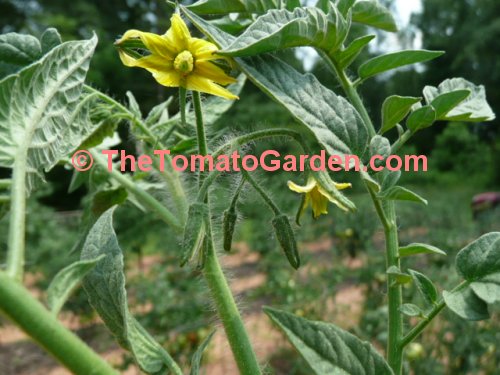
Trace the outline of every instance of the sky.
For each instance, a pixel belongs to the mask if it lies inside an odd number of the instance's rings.
[[[419,13],[422,9],[421,0],[394,0],[396,13],[395,17],[397,25],[401,29],[405,28],[408,24],[412,13]],[[306,47],[296,49],[296,53],[299,58],[304,59],[304,67],[306,71],[310,71],[314,65],[315,60],[318,56],[314,49]],[[388,33],[386,41],[378,48],[384,52],[391,52],[401,49],[396,37],[394,34]],[[417,49],[421,47],[421,36],[417,33],[414,43],[414,48]],[[317,0],[306,0],[307,5],[314,5]]]

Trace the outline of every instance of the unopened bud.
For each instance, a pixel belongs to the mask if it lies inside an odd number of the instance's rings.
[[[231,251],[232,243],[233,236],[238,215],[233,207],[223,212],[223,246],[224,250],[228,252]]]
[[[282,214],[275,217],[272,222],[275,232],[276,236],[289,262],[293,268],[297,269],[300,265],[300,258],[294,233],[290,224],[288,217]]]

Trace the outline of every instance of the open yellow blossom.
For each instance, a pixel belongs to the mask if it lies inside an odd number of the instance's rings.
[[[221,58],[216,56],[217,46],[205,40],[192,37],[185,23],[178,14],[174,14],[171,19],[171,28],[163,35],[135,30],[129,30],[115,44],[119,47],[122,42],[139,39],[151,53],[146,56],[135,58],[126,53],[123,49],[119,49],[119,55],[124,65],[131,67],[141,67],[152,73],[154,78],[162,85],[170,87],[182,87],[187,89],[211,94],[229,99],[237,99],[239,98],[221,86],[236,82],[234,78],[230,77],[219,67],[211,61]]]
[[[295,192],[305,194],[297,217],[298,218],[302,215],[306,208],[310,205],[312,206],[312,212],[314,220],[322,214],[328,214],[327,210],[328,202],[331,202],[342,208],[342,204],[323,188],[314,177],[310,176],[309,177],[305,186],[298,185],[291,181],[288,181],[288,187]],[[335,187],[339,190],[347,189],[351,187],[351,183],[334,183]]]

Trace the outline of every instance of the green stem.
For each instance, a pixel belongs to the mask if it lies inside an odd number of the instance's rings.
[[[227,337],[238,367],[242,375],[257,375],[261,374],[260,368],[242,319],[227,281],[219,262],[218,257],[215,251],[212,236],[210,219],[208,225],[208,245],[206,250],[203,274],[209,288]],[[208,151],[203,120],[200,94],[195,91],[193,97],[196,118],[196,122],[199,154],[203,155],[207,155]],[[206,190],[206,200],[208,203],[208,187],[219,174],[213,172],[209,177],[212,181],[203,181],[200,174],[200,192],[203,194],[202,189]]]
[[[4,273],[0,271],[0,310],[39,344],[73,373],[79,375],[115,375],[119,374],[113,368],[74,334],[66,328],[51,314],[20,284],[12,279]]]
[[[203,274],[215,303],[220,318],[222,323],[241,375],[260,375],[261,371],[240,314],[237,307],[226,279],[220,265],[212,242],[210,241],[207,251]]]
[[[401,348],[403,348],[413,341],[414,339],[418,337],[429,324],[443,309],[446,305],[443,299],[440,299],[434,306],[430,312],[416,325],[401,339],[400,344]],[[468,281],[464,281],[451,291],[453,292],[460,290],[468,285]]]
[[[396,154],[403,145],[410,139],[413,134],[411,131],[407,130],[401,136],[392,146],[391,149],[391,154]]]
[[[10,202],[10,196],[4,195],[0,195],[0,204],[6,203]]]
[[[327,63],[331,69],[336,75],[346,95],[349,99],[351,103],[359,113],[367,127],[370,137],[373,138],[376,134],[375,128],[367,111],[358,93],[353,84],[348,77],[343,69],[340,68],[332,58],[325,53],[321,53],[324,59]]]
[[[279,208],[273,201],[270,197],[262,188],[245,169],[241,167],[241,172],[242,174],[245,178],[260,195],[262,198],[271,209],[276,216],[282,215],[281,214],[281,212]]]
[[[400,345],[400,341],[403,335],[403,318],[400,309],[402,302],[402,288],[400,284],[396,282],[394,275],[387,275],[388,301],[389,309],[388,311],[389,315],[388,319],[389,331],[387,347],[387,353],[388,363],[396,375],[401,374],[402,368],[403,351]],[[384,230],[386,243],[386,264],[387,268],[394,266],[400,268],[400,259],[398,253],[399,244],[398,241],[398,232],[396,220],[395,206],[393,201],[385,201],[383,205],[384,211],[386,215],[387,226]]]
[[[137,197],[140,202],[159,216],[168,224],[178,231],[182,231],[183,227],[175,216],[171,213],[169,209],[167,208],[147,192],[140,188],[125,175],[119,172],[114,169],[108,170],[107,165],[95,151],[91,151],[93,157],[97,164],[109,172],[110,176],[114,179],[130,192]]]
[[[179,106],[180,110],[181,124],[184,130],[186,127],[186,103],[187,91],[185,88],[181,87],[179,89]]]
[[[10,214],[8,240],[7,265],[6,264],[7,275],[18,281],[22,281],[24,268],[25,256],[25,227],[26,201],[27,197],[26,190],[26,177],[27,153],[20,151],[15,159],[12,175],[12,185],[10,190],[11,194],[10,209]]]

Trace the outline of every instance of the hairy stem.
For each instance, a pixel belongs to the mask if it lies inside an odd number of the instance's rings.
[[[410,139],[413,133],[410,131],[408,130],[404,132],[392,146],[391,149],[391,154],[393,154],[397,153],[402,146]]]
[[[119,374],[113,368],[74,334],[63,326],[53,315],[20,284],[12,279],[0,270],[0,310],[10,319],[53,356],[71,372],[78,375],[115,375]]]
[[[179,222],[176,216],[166,207],[147,192],[140,188],[125,175],[113,169],[108,170],[106,163],[102,160],[100,155],[96,152],[92,151],[92,155],[99,165],[100,166],[108,171],[111,177],[119,183],[131,193],[136,196],[137,199],[149,209],[154,212],[177,231],[181,231],[183,227]]]
[[[260,195],[276,216],[281,215],[281,211],[269,196],[262,188],[258,182],[243,168],[241,168],[241,172],[244,177]]]
[[[209,288],[217,309],[218,314],[221,320],[232,351],[239,370],[242,375],[257,375],[261,374],[260,368],[242,319],[227,281],[220,265],[218,257],[214,247],[211,230],[211,224],[209,219],[208,228],[208,245],[206,249],[205,260],[203,270],[203,274]],[[208,155],[208,150],[204,127],[201,104],[200,94],[197,92],[193,92],[193,96],[196,119],[197,136],[199,153],[202,155]],[[211,173],[210,180],[205,185],[200,173],[200,190],[205,189],[201,193],[205,195],[208,203],[208,187],[218,175],[218,173]]]
[[[8,240],[7,265],[6,264],[7,275],[18,281],[22,281],[23,277],[25,257],[25,227],[26,201],[27,197],[26,190],[26,160],[27,154],[23,152],[19,152],[15,160],[12,175],[12,184],[10,192],[10,214]]]

